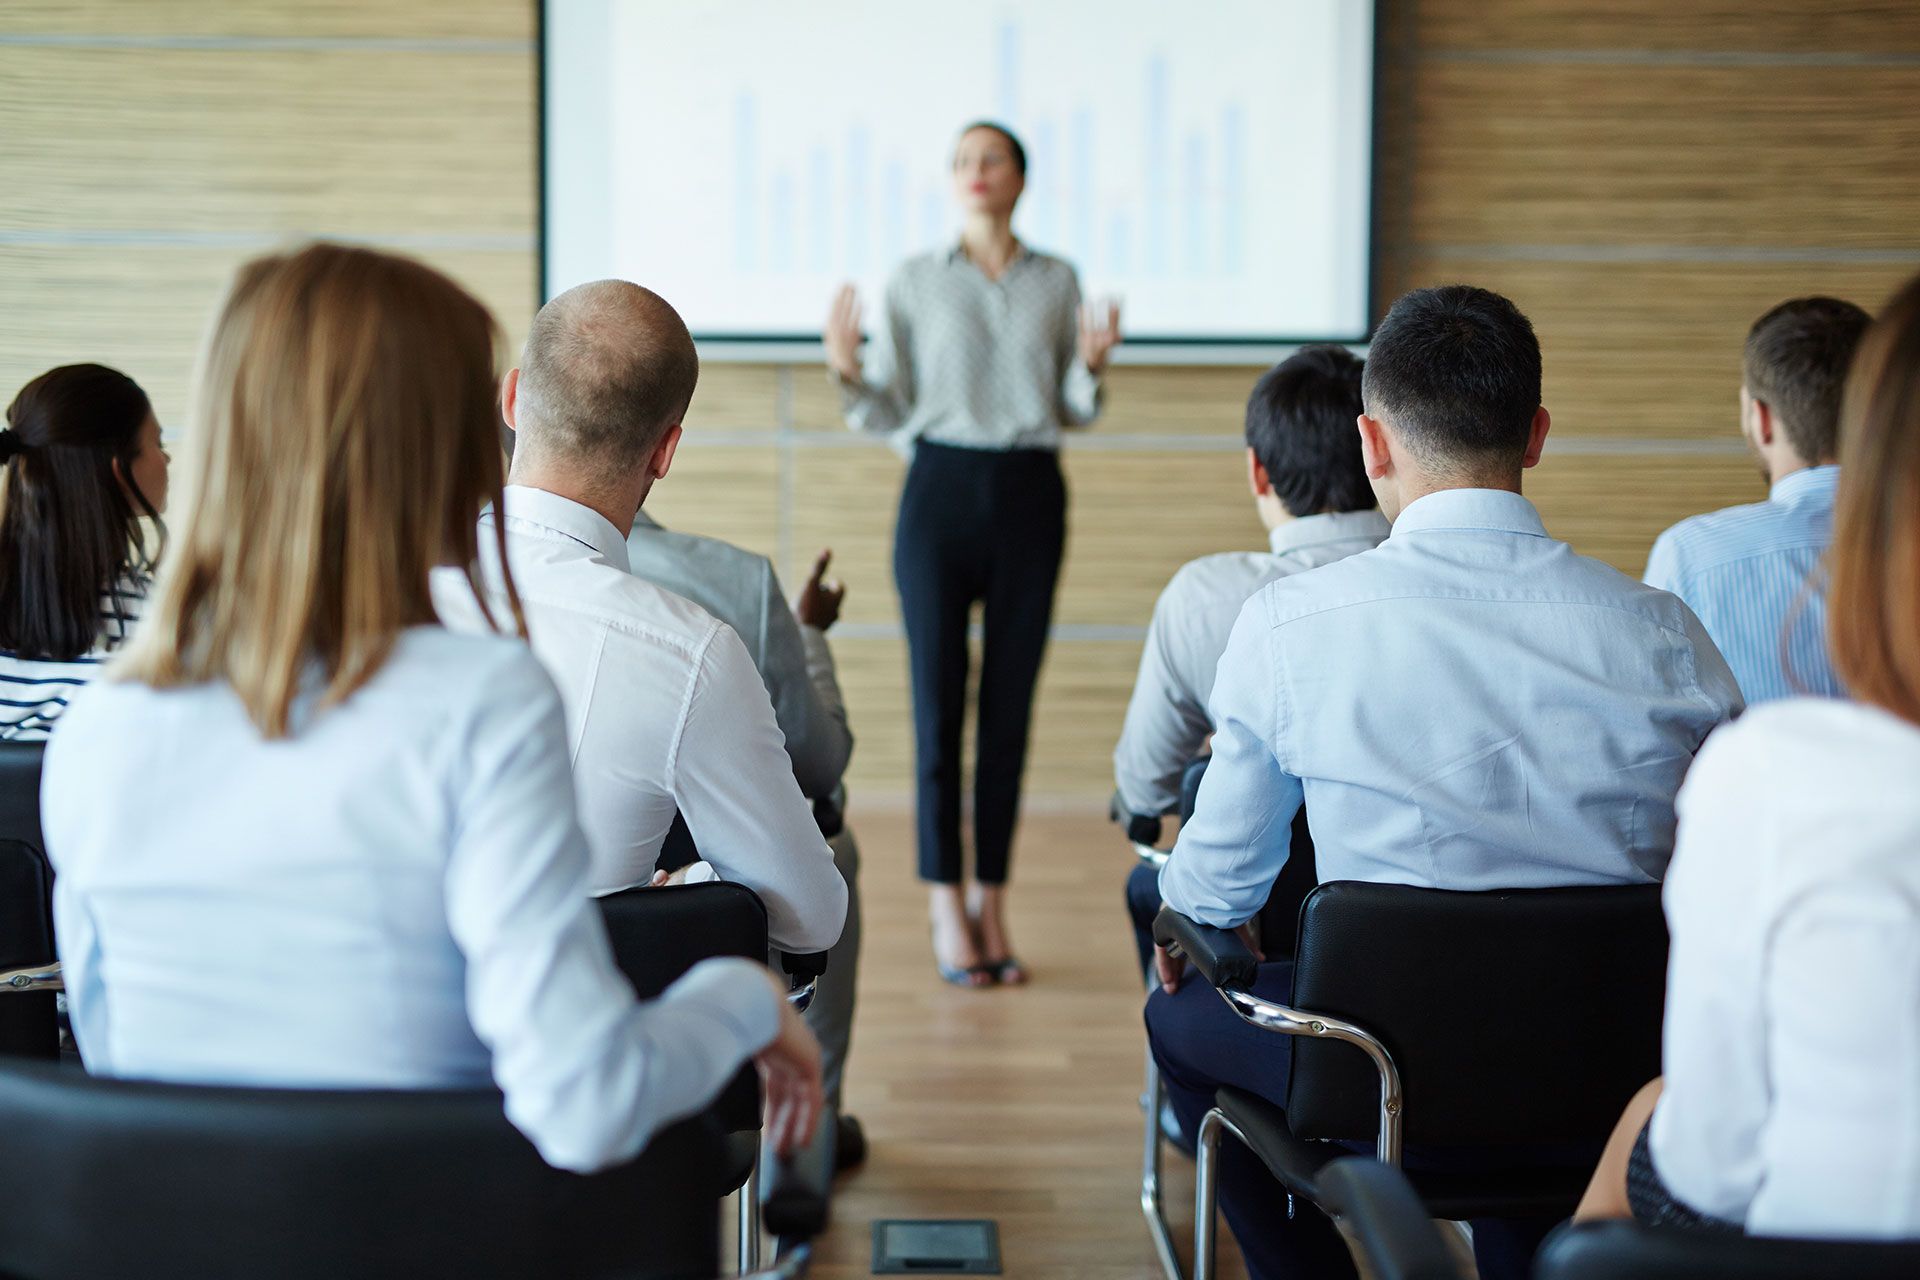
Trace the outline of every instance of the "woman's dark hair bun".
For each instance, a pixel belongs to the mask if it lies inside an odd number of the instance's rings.
[[[5,463],[26,450],[27,446],[23,440],[11,429],[0,429],[0,463]]]

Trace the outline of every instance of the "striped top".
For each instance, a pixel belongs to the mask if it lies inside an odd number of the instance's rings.
[[[1822,559],[1830,543],[1839,467],[1827,465],[1794,472],[1774,483],[1767,501],[1694,516],[1665,531],[1654,545],[1644,577],[1648,584],[1677,594],[1693,609],[1732,668],[1749,705],[1804,694],[1841,698],[1845,693],[1833,671],[1827,645]]]
[[[152,578],[137,571],[129,574],[116,590],[102,594],[102,627],[93,651],[69,661],[21,658],[10,650],[0,649],[0,741],[37,741],[46,739],[74,692],[95,676],[110,655],[124,642],[144,609]]]
[[[883,316],[864,355],[861,382],[849,383],[828,371],[841,392],[843,412],[852,430],[891,434],[894,445],[906,454],[917,440],[981,450],[1058,449],[1063,428],[1090,425],[1101,409],[1101,381],[1076,354],[1081,291],[1073,267],[1062,259],[1020,246],[999,279],[991,279],[957,246],[911,258],[899,268],[887,286]]]

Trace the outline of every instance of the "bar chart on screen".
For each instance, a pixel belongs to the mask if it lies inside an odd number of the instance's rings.
[[[761,0],[684,7],[662,0],[609,0],[595,32],[549,31],[548,134],[569,133],[560,151],[605,172],[580,176],[548,163],[548,288],[611,271],[646,282],[677,300],[696,332],[715,336],[809,333],[833,289],[851,280],[872,300],[903,258],[952,244],[960,226],[949,163],[960,126],[984,118],[1011,126],[1028,149],[1028,179],[1014,227],[1028,245],[1072,261],[1087,293],[1123,297],[1131,335],[1144,338],[1353,337],[1365,328],[1373,6],[1360,0],[1225,0],[1181,12],[1150,0],[1061,0],[1044,6],[957,2],[934,29],[915,6],[843,0],[796,6]]]

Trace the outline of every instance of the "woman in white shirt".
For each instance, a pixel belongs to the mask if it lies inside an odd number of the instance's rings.
[[[45,739],[74,691],[93,677],[130,632],[144,604],[156,553],[147,547],[145,522],[157,525],[167,502],[168,459],[148,396],[129,376],[98,364],[78,364],[52,369],[27,383],[6,410],[6,428],[0,431],[0,741]]]
[[[42,810],[56,880],[56,928],[77,1042],[92,1072],[187,1082],[306,1087],[412,1088],[499,1085],[509,1116],[553,1165],[584,1172],[632,1157],[658,1128],[705,1105],[749,1056],[763,1068],[774,1145],[788,1147],[809,1135],[819,1098],[818,1050],[763,968],[741,960],[708,961],[644,1006],[616,969],[587,889],[588,851],[577,827],[558,696],[526,644],[509,584],[515,635],[455,635],[438,626],[427,583],[434,564],[475,562],[479,510],[501,494],[491,319],[477,301],[423,265],[366,250],[320,245],[243,267],[208,340],[182,474],[184,513],[141,629],[104,678],[75,698],[47,752]]]
[[[1578,1215],[1803,1237],[1920,1238],[1920,800],[1920,277],[1892,301],[1863,342],[1849,382],[1842,422],[1842,468],[1829,570],[1829,646],[1852,703],[1799,698],[1758,709],[1708,741],[1679,797],[1679,836],[1664,895],[1672,942],[1664,1037],[1664,1076],[1630,1105]]]

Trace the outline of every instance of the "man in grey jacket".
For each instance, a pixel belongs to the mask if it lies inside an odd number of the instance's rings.
[[[805,1019],[823,1045],[823,1086],[831,1124],[821,1124],[805,1167],[828,1171],[850,1167],[864,1159],[865,1141],[857,1121],[841,1112],[841,1088],[851,1029],[860,941],[857,844],[840,815],[846,799],[842,779],[854,743],[825,632],[837,621],[845,588],[825,577],[831,553],[822,551],[793,606],[789,607],[769,558],[720,540],[666,529],[641,509],[627,541],[632,572],[699,605],[736,631],[765,682],[801,790],[810,801],[849,890],[846,922]]]

